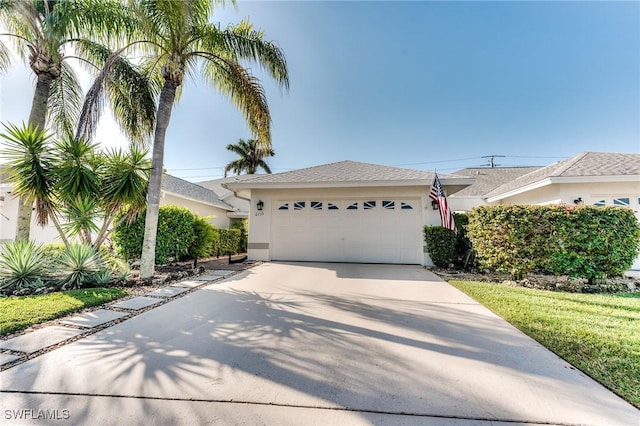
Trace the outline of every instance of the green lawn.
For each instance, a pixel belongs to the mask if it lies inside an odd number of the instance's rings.
[[[22,330],[34,324],[45,322],[88,307],[96,306],[127,295],[127,291],[117,288],[97,288],[93,289],[84,289],[53,293],[42,295],[15,297],[0,298],[0,336]]]
[[[450,283],[499,315],[531,337],[621,396],[636,406],[640,408],[640,293],[608,294],[581,294],[554,292],[524,288],[516,288],[493,284],[461,281],[450,281]]]

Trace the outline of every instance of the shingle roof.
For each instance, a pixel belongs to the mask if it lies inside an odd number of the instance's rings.
[[[470,176],[476,179],[473,184],[452,195],[452,197],[475,196],[482,196],[486,194],[499,186],[540,168],[540,166],[526,166],[524,167],[500,167],[490,168],[486,167],[470,168],[466,168],[453,173],[457,175]]]
[[[218,195],[213,191],[204,187],[170,175],[164,174],[162,178],[162,187],[165,191],[184,196],[196,200],[205,202],[229,211],[234,211],[237,210],[227,203],[219,199]]]
[[[197,182],[197,184],[208,189],[212,191],[222,200],[223,200],[234,193],[223,186],[224,184],[231,182],[243,181],[256,175],[238,175],[240,176],[235,176],[205,181]]]
[[[252,184],[296,184],[369,183],[397,181],[426,181],[430,184],[433,179],[433,172],[409,169],[365,163],[350,161],[343,161],[311,167],[281,173],[249,176],[241,180],[228,182],[229,183],[238,183],[248,186]],[[439,174],[440,180],[458,178],[463,180],[460,184],[464,184],[468,177],[445,174]]]
[[[593,152],[585,152],[560,162],[555,163],[522,176],[510,182],[504,184],[485,194],[485,198],[492,198],[544,180],[549,178],[560,177],[588,177],[611,176],[640,176],[640,154]]]

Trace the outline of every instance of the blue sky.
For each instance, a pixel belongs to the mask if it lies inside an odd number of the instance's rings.
[[[277,155],[268,161],[275,172],[348,159],[358,161],[450,172],[463,167],[484,165],[487,160],[479,157],[494,154],[508,156],[495,160],[502,165],[544,165],[586,151],[640,152],[640,2],[242,2],[236,8],[226,7],[211,18],[217,22],[235,22],[247,17],[285,50],[290,70],[291,90],[284,94],[254,65],[250,65],[265,85],[273,119],[273,144]],[[189,80],[173,113],[166,144],[165,166],[171,174],[194,181],[221,177],[223,165],[235,158],[224,146],[250,136],[241,115],[202,80]],[[0,121],[23,121],[28,115],[33,84],[26,70],[16,67],[2,79]],[[123,137],[106,122],[98,137],[106,144],[124,143]]]

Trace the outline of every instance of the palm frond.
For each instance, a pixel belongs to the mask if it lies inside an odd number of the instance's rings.
[[[289,86],[289,79],[286,58],[282,49],[274,42],[264,40],[264,31],[255,30],[252,24],[246,19],[237,24],[231,24],[222,32],[218,26],[211,23],[197,29],[198,35],[196,50],[201,50],[226,54],[238,61],[248,61],[259,64],[263,69],[267,70],[270,74],[283,89],[288,90]]]
[[[14,185],[14,193],[28,201],[36,203],[36,219],[39,226],[47,225],[50,215],[55,214],[56,209],[54,193],[54,187],[55,181],[51,172],[54,166],[55,159],[49,143],[50,136],[43,130],[33,128],[24,124],[20,127],[12,124],[4,125],[6,132],[0,135],[5,141],[5,147],[0,153],[7,161],[8,180]]]
[[[62,211],[67,221],[61,226],[67,236],[76,236],[85,232],[96,233],[100,230],[96,222],[102,217],[103,212],[96,197],[79,196],[67,201]]]
[[[74,123],[77,122],[81,107],[82,91],[76,75],[70,65],[62,63],[60,78],[52,80],[48,102],[48,117],[49,127],[56,133],[62,137],[74,134]]]
[[[9,68],[11,64],[10,62],[11,57],[8,49],[5,44],[0,41],[0,73],[4,72]]]
[[[234,105],[239,109],[245,118],[249,128],[265,147],[270,147],[271,141],[270,127],[271,119],[266,97],[264,90],[259,80],[246,69],[234,61],[214,55],[203,55],[205,62],[203,70],[210,83],[231,100]]]
[[[82,197],[96,197],[100,189],[100,180],[96,170],[96,165],[93,160],[98,146],[82,138],[78,139],[71,137],[67,137],[62,139],[54,144],[55,148],[55,154],[59,158],[53,170],[57,177],[57,182],[55,188],[60,197],[64,200],[72,200],[79,196]]]
[[[91,138],[95,131],[104,103],[104,94],[108,95],[112,110],[117,121],[133,142],[144,142],[151,136],[155,121],[156,99],[158,88],[157,84],[143,68],[132,64],[121,56],[121,51],[112,52],[104,46],[87,40],[78,40],[77,45],[78,49],[95,64],[102,67],[86,95],[85,100],[78,124],[77,137]]]

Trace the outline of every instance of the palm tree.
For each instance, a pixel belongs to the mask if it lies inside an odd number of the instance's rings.
[[[0,134],[5,141],[5,148],[0,152],[7,161],[9,179],[14,185],[14,192],[36,206],[36,218],[39,225],[52,221],[65,245],[69,245],[67,237],[78,236],[82,242],[98,250],[112,228],[118,225],[113,221],[121,210],[126,210],[128,214],[118,217],[120,221],[131,220],[146,207],[146,195],[150,165],[146,151],[133,144],[126,153],[120,150],[98,151],[98,145],[81,138],[67,137],[55,141],[43,130],[26,126],[5,125],[5,133]],[[62,224],[58,217],[62,212],[67,222]],[[91,233],[96,235],[94,240]]]
[[[256,30],[246,21],[223,28],[208,21],[214,5],[221,2],[212,0],[130,0],[131,14],[137,19],[139,31],[134,41],[147,59],[146,64],[150,70],[160,74],[162,85],[157,108],[152,157],[152,167],[147,198],[147,208],[140,274],[141,278],[147,279],[153,276],[155,265],[155,248],[162,175],[165,137],[176,95],[186,75],[200,71],[209,84],[228,97],[244,115],[251,131],[265,148],[270,147],[270,115],[264,91],[259,81],[241,62],[247,61],[260,64],[283,88],[288,88],[288,72],[283,51],[274,43],[263,40],[264,33]]]
[[[271,174],[271,169],[265,161],[263,157],[275,156],[275,151],[271,148],[264,148],[254,139],[245,140],[239,139],[238,143],[226,145],[227,150],[236,153],[240,158],[229,163],[225,167],[225,178],[230,170],[237,175],[244,171],[248,174],[255,174],[258,168],[262,168],[266,173]]]
[[[114,0],[94,1],[72,0],[0,0],[0,18],[9,32],[1,35],[8,37],[15,42],[16,51],[36,75],[36,84],[28,124],[31,128],[44,130],[48,122],[57,134],[72,134],[82,106],[82,94],[77,76],[69,64],[69,59],[77,59],[91,70],[101,70],[113,53],[105,44],[111,38],[115,38],[123,31],[131,31],[131,22],[120,2]],[[139,84],[146,79],[135,67],[123,59],[119,59],[110,68],[112,72],[103,80],[116,119],[133,140],[143,140],[149,137],[153,128],[155,109],[153,94],[143,89],[150,86]],[[98,119],[102,99],[97,98],[86,104],[89,108],[82,114],[82,136],[91,138]],[[32,205],[21,198],[17,228],[16,239],[29,239]],[[0,70],[9,67],[9,57],[7,47],[0,43]]]

